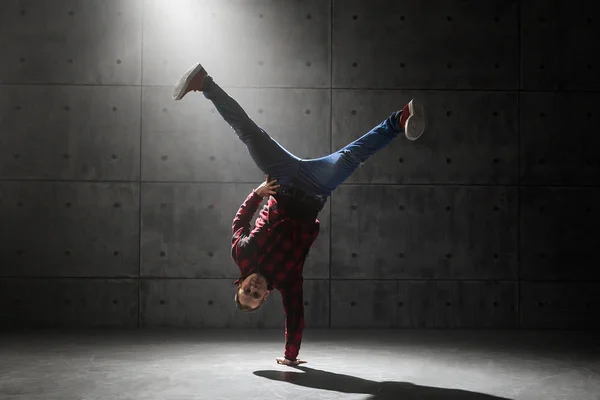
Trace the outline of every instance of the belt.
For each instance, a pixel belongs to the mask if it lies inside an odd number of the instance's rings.
[[[292,198],[303,203],[307,206],[314,209],[318,212],[322,210],[327,200],[326,196],[310,194],[295,187],[286,185],[281,185],[277,190],[277,195],[285,197]]]

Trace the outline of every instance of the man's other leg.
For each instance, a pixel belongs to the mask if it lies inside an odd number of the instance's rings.
[[[289,184],[296,176],[300,159],[289,152],[273,139],[249,117],[237,101],[232,98],[198,65],[197,71],[192,72],[198,75],[192,79],[188,79],[187,88],[175,87],[174,99],[180,99],[189,91],[201,91],[206,98],[212,101],[216,109],[232,128],[239,138],[246,146],[255,164],[266,174],[270,175],[271,179],[277,179],[279,184]]]
[[[299,182],[298,186],[303,190],[317,195],[328,196],[355,171],[358,166],[366,161],[373,155],[385,147],[401,133],[406,133],[406,137],[410,140],[414,140],[420,136],[424,129],[424,113],[421,105],[412,101],[400,111],[396,111],[366,134],[336,152],[324,157],[300,161],[300,165],[298,178]]]

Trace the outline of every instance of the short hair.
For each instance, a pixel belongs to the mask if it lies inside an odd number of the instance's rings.
[[[259,304],[259,305],[253,308],[245,305],[241,304],[239,300],[239,292],[240,288],[238,287],[235,293],[234,299],[235,301],[236,306],[240,311],[247,312],[252,312],[257,310],[265,303],[266,299],[264,296],[262,300]]]

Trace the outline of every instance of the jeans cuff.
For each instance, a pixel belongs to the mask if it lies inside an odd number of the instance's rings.
[[[389,117],[388,122],[392,128],[395,132],[401,132],[402,130],[399,124],[399,120],[401,112],[403,111],[396,111]]]
[[[207,75],[203,78],[201,85],[202,85],[202,91],[205,95],[206,94],[210,93],[212,87],[213,79],[211,76]]]

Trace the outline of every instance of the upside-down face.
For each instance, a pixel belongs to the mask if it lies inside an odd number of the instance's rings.
[[[261,305],[268,296],[269,294],[268,285],[265,277],[257,273],[254,273],[250,275],[239,284],[238,293],[238,298],[241,305],[251,308],[255,308]]]

